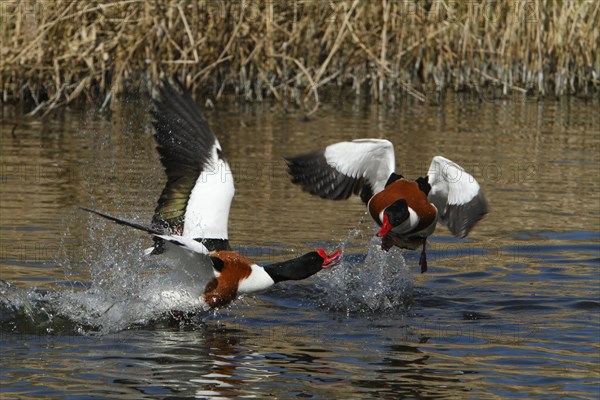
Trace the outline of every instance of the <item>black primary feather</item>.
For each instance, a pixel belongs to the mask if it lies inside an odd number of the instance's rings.
[[[168,80],[164,80],[162,84],[158,89],[158,96],[154,99],[153,122],[158,151],[167,176],[167,183],[160,196],[153,218],[153,225],[167,228],[171,230],[181,229],[184,219],[188,200],[198,178],[206,167],[210,159],[213,147],[217,139],[189,92],[180,87],[177,89],[170,84]]]
[[[324,151],[318,151],[293,157],[285,157],[292,183],[300,185],[303,190],[326,199],[339,200],[347,199],[354,194],[361,194],[361,198],[366,204],[372,195],[372,188],[368,181],[362,177],[350,177],[340,172],[328,163],[324,155]]]
[[[441,222],[448,227],[452,234],[458,237],[465,237],[476,224],[480,220],[487,214],[489,210],[487,201],[480,191],[472,200],[467,203],[459,205],[448,205],[443,216],[441,218]]]
[[[78,207],[83,210],[97,215],[117,223],[118,224],[128,226],[136,229],[142,231],[155,235],[164,235],[165,233],[164,231],[152,226],[146,226],[133,221],[126,220],[103,212],[96,210],[84,207]]]

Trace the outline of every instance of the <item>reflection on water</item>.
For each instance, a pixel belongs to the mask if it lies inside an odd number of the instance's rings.
[[[441,105],[408,103],[398,108],[346,103],[323,109],[310,121],[293,111],[270,105],[228,104],[206,114],[222,144],[236,180],[236,196],[231,211],[230,234],[234,245],[247,256],[265,264],[322,246],[344,248],[344,263],[336,269],[320,273],[307,282],[283,284],[257,297],[245,297],[226,309],[204,314],[182,325],[144,295],[165,284],[164,270],[146,267],[139,250],[149,245],[148,237],[79,213],[74,206],[82,204],[141,221],[149,220],[164,179],[151,135],[145,101],[126,104],[111,116],[91,110],[63,110],[44,120],[26,120],[17,109],[6,107],[1,112],[0,185],[0,279],[13,283],[0,285],[0,359],[3,396],[40,397],[93,396],[108,398],[173,397],[274,397],[365,398],[373,397],[462,398],[598,398],[600,318],[600,233],[600,117],[597,100],[564,99],[559,102],[518,103],[504,102],[484,103],[453,96]],[[307,195],[288,182],[281,156],[313,149],[334,141],[364,137],[386,137],[394,142],[399,172],[411,178],[424,174],[433,155],[441,154],[465,166],[481,183],[492,210],[466,240],[455,240],[440,226],[429,246],[429,273],[418,275],[418,252],[381,253],[361,201],[329,202]]]

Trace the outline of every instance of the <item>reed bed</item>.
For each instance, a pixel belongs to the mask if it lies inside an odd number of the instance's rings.
[[[197,1],[175,0],[125,0],[117,1],[67,0],[0,0],[0,88],[3,102],[31,99],[35,115],[84,97],[105,107],[125,93],[146,91],[163,76],[174,76],[194,90],[201,90],[214,101],[230,93],[254,101],[269,97],[298,103],[309,113],[316,110],[324,93],[333,88],[347,90],[384,102],[408,98],[426,102],[429,95],[450,89],[480,92],[492,86],[505,95],[593,95],[600,88],[600,2],[595,0],[427,0],[351,0],[337,1],[315,0],[213,0]]]

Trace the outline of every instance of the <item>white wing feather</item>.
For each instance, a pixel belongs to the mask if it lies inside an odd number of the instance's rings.
[[[228,221],[231,203],[235,192],[233,175],[228,164],[224,159],[219,157],[220,144],[217,140],[211,150],[211,157],[206,167],[199,176],[192,191],[186,208],[183,235],[189,238],[201,238],[228,239]]]
[[[161,264],[165,264],[169,267],[171,271],[165,281],[165,291],[169,286],[173,295],[181,295],[184,291],[190,298],[201,298],[205,287],[215,276],[212,261],[209,256],[209,250],[201,243],[190,238],[181,236],[171,235],[155,235],[166,241],[163,253],[153,256],[153,260],[157,260]]]
[[[208,255],[210,252],[203,244],[195,240],[188,237],[183,236],[171,235],[154,235],[161,238],[167,241],[181,246],[187,250],[197,254],[204,255]]]
[[[329,165],[345,175],[354,178],[366,178],[372,186],[373,194],[377,193],[383,190],[390,175],[395,169],[395,164],[394,147],[390,141],[382,139],[360,139],[349,142],[340,142],[326,147],[324,155]]]
[[[452,161],[441,156],[433,157],[428,173],[431,190],[428,196],[429,201],[433,203],[438,210],[440,223],[446,224],[454,235],[464,237],[469,231],[488,211],[487,202],[484,197],[479,184],[472,175],[467,172],[460,166]]]

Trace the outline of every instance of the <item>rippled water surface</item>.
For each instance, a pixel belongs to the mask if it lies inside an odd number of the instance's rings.
[[[147,294],[166,284],[163,273],[140,255],[151,239],[141,234],[81,213],[76,206],[85,205],[144,222],[149,220],[165,179],[151,137],[146,101],[128,102],[111,114],[79,109],[62,110],[43,119],[27,119],[18,108],[6,107],[2,110],[0,197],[0,398],[229,398],[233,397],[384,398],[598,398],[600,394],[600,117],[598,100],[574,99],[522,103],[515,99],[483,102],[470,98],[450,97],[442,105],[409,103],[394,108],[345,102],[324,107],[308,120],[297,110],[276,105],[221,104],[205,113],[219,138],[237,181],[230,222],[230,238],[235,248],[262,264],[284,259],[321,247],[344,249],[343,264],[300,283],[284,283],[260,295],[241,299],[227,308],[201,315],[184,324],[175,323],[158,300],[148,300]],[[282,157],[341,140],[380,136],[394,141],[399,172],[413,179],[425,173],[431,158],[439,153],[457,162],[478,178],[492,210],[466,240],[456,240],[440,226],[430,243],[428,273],[418,274],[418,252],[380,252],[372,223],[358,199],[335,203],[311,197],[288,182]]]

